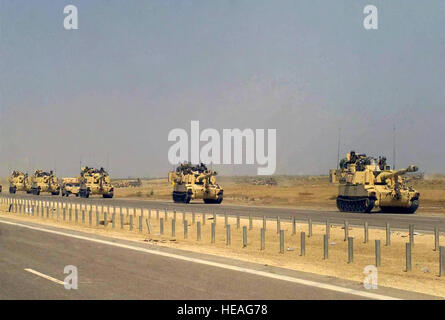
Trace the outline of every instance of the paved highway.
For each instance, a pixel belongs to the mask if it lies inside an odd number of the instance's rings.
[[[87,203],[95,205],[103,205],[158,209],[165,209],[192,212],[205,212],[221,214],[239,214],[243,216],[251,215],[255,217],[259,217],[266,216],[273,219],[279,216],[283,219],[290,219],[290,217],[295,216],[297,220],[306,220],[311,217],[313,222],[319,222],[324,223],[328,218],[331,223],[343,224],[346,219],[352,225],[362,225],[364,221],[368,221],[370,226],[385,227],[387,221],[392,228],[408,229],[409,224],[414,224],[416,229],[420,231],[433,231],[436,226],[441,232],[445,232],[445,218],[440,217],[418,216],[414,214],[391,214],[374,212],[370,214],[360,213],[343,213],[335,210],[325,211],[316,210],[269,207],[263,207],[243,206],[224,204],[206,204],[200,203],[180,204],[169,201],[160,201],[116,198],[110,199],[106,199],[98,197],[93,197],[86,199],[72,197],[66,198],[44,195],[36,196],[24,194],[17,194],[12,196],[20,199],[61,200],[76,203]]]
[[[359,284],[326,277],[195,253],[169,248],[162,248],[148,244],[112,239],[95,235],[1,218],[0,225],[0,300],[5,299],[369,299],[385,299],[390,297],[419,299],[432,297],[414,293],[382,288],[377,290],[367,291]],[[66,265],[76,266],[78,271],[78,289],[65,290],[63,283],[66,276],[63,271]]]

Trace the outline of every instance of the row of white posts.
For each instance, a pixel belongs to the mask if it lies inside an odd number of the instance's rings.
[[[102,224],[106,227],[110,221],[113,229],[116,225],[116,214],[120,215],[120,228],[124,229],[124,224],[129,224],[129,231],[133,230],[135,218],[138,218],[138,231],[143,232],[144,208],[135,208],[98,205],[90,203],[63,201],[53,201],[34,199],[27,199],[12,197],[0,197],[0,203],[6,204],[10,212],[45,218],[55,218],[58,220],[79,222],[79,211],[81,222],[85,223],[87,212],[89,225],[93,225],[93,211],[95,215],[95,225],[98,226]],[[439,230],[437,226],[434,231],[434,250],[439,252],[439,276],[445,276],[445,247],[439,245]],[[411,271],[412,259],[411,251],[414,246],[414,225],[409,225],[409,240],[406,244],[406,272]],[[348,263],[353,263],[353,237],[349,237],[349,222],[344,221],[344,240],[348,242]],[[325,233],[323,237],[323,259],[329,259],[330,222],[327,218]],[[164,225],[168,219],[168,211],[164,208],[164,217],[160,217],[160,209],[155,209],[156,219],[160,221],[159,228],[159,234],[164,236]],[[248,226],[242,226],[242,246],[247,247],[247,238],[248,230],[253,230],[253,217],[249,214],[248,221]],[[197,240],[200,241],[202,228],[206,221],[206,214],[202,212],[202,222],[196,220],[195,213],[191,212],[193,225],[196,221]],[[284,232],[281,228],[281,218],[276,216],[277,232],[280,240],[279,245],[280,253],[284,253]],[[260,249],[265,250],[266,215],[262,219],[263,225],[260,231]],[[377,267],[381,265],[381,257],[380,240],[375,240],[375,263]],[[224,223],[226,231],[226,244],[231,246],[231,229],[228,223],[228,215],[224,214]],[[304,257],[306,250],[305,241],[306,233],[300,232],[300,255]],[[217,216],[213,212],[213,221],[211,225],[211,243],[215,243],[215,238]],[[182,217],[184,228],[184,239],[188,239],[188,223],[186,212],[182,212]],[[177,213],[173,210],[173,218],[171,222],[172,237],[176,237],[176,229]],[[389,223],[386,223],[386,247],[391,245],[391,231]],[[367,220],[363,226],[365,243],[369,242],[369,226]],[[146,222],[148,233],[152,233],[149,221],[152,217],[152,209],[148,208]],[[308,237],[312,237],[312,218],[307,219],[308,227]],[[296,219],[292,216],[292,234],[296,235]],[[240,215],[236,214],[236,227],[240,230]],[[101,224],[101,215],[104,219]]]

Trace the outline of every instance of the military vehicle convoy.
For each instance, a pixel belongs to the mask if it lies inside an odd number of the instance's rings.
[[[75,178],[63,178],[60,184],[58,178],[54,175],[53,171],[46,172],[42,170],[36,170],[33,176],[30,176],[26,173],[14,170],[8,179],[9,185],[9,191],[12,195],[18,191],[23,191],[37,195],[43,192],[48,192],[54,195],[58,195],[62,192],[62,196],[68,196],[71,194],[82,197],[87,198],[91,195],[101,195],[105,198],[113,198],[114,189],[110,182],[110,178],[108,174],[103,168],[97,169],[86,167],[82,167],[80,176]]]
[[[61,185],[61,195],[67,197],[72,194],[76,196],[77,197],[79,196],[80,188],[80,184],[79,179],[74,177],[69,177],[71,178],[62,178]]]
[[[207,204],[212,203],[220,204],[223,200],[223,188],[216,183],[215,176],[218,174],[214,171],[208,170],[206,166],[202,163],[196,166],[186,163],[177,166],[176,171],[169,171],[168,180],[173,186],[172,198],[175,203],[188,203],[192,200],[201,199]]]
[[[419,200],[420,194],[410,186],[407,186],[405,179],[401,176],[409,172],[414,172],[418,171],[418,166],[409,166],[408,168],[399,170],[392,170],[386,163],[386,157],[380,157],[375,159],[364,154],[357,154],[352,150],[346,158],[341,160],[339,169],[330,171],[330,181],[334,183],[339,183],[338,189],[337,204],[338,209],[343,212],[360,212],[367,213],[371,212],[373,208],[378,207],[384,212],[415,213],[419,206]]]
[[[31,187],[32,183],[31,181],[31,177],[29,177],[27,173],[25,173],[18,171],[14,170],[11,175],[8,179],[9,185],[9,192],[10,194],[14,194],[18,191],[24,191],[28,193],[31,193]]]
[[[103,168],[97,169],[86,167],[82,167],[81,172],[79,178],[79,196],[83,198],[87,198],[91,195],[101,195],[105,198],[112,198],[114,194],[114,188],[111,184],[111,181],[108,173]]]

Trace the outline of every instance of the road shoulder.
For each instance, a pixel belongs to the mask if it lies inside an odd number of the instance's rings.
[[[313,285],[322,288],[337,290],[343,290],[343,292],[361,295],[366,298],[379,298],[383,299],[387,298],[406,299],[441,299],[438,297],[418,293],[380,286],[377,290],[365,290],[362,283],[326,276],[305,272],[287,269],[274,266],[260,264],[208,254],[167,247],[163,247],[149,243],[126,240],[85,232],[72,230],[30,222],[18,221],[14,219],[1,217],[0,223],[13,224],[25,228],[29,228],[45,232],[56,233],[60,235],[74,237],[88,241],[94,241],[110,245],[115,245],[132,250],[138,250],[153,254],[158,254],[169,257],[182,259],[197,263],[203,263],[219,267],[271,277],[285,281],[291,281],[295,279],[301,284]]]

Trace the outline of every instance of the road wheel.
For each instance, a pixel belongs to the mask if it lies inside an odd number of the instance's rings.
[[[412,214],[415,213],[419,206],[419,200],[417,199],[411,201],[411,205],[408,209],[407,207],[406,213]]]
[[[185,203],[187,195],[186,193],[182,192],[173,192],[172,195],[173,201],[176,203]]]

